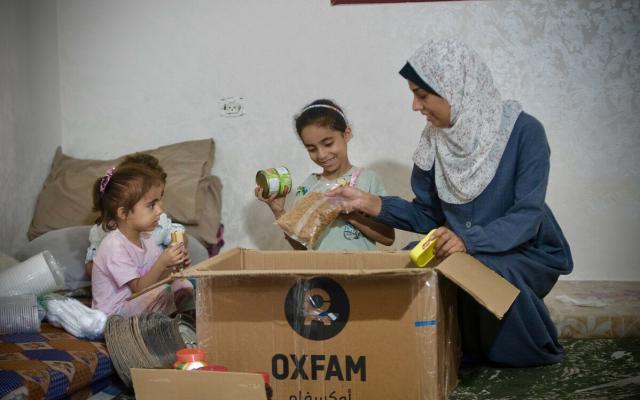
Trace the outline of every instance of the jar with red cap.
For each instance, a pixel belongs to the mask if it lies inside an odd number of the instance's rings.
[[[201,350],[197,348],[185,348],[176,352],[176,360],[174,364],[174,368],[181,370],[193,370],[201,368],[207,366],[207,362],[206,360],[205,353]]]

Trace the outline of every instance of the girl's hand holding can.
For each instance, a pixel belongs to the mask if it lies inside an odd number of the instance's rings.
[[[159,258],[160,260],[166,268],[169,268],[183,263],[188,259],[190,263],[190,259],[183,243],[178,241],[177,243],[173,243],[164,250],[161,254]]]
[[[276,218],[277,219],[285,213],[284,207],[285,203],[285,197],[278,197],[278,193],[272,193],[269,197],[265,198],[263,196],[263,190],[264,190],[261,186],[257,185],[254,192],[256,197],[259,201],[263,202],[268,205],[271,210]]]

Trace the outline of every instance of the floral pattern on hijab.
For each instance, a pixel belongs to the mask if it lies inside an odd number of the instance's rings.
[[[451,128],[437,128],[427,122],[413,157],[414,164],[427,172],[435,165],[436,186],[439,198],[445,202],[453,204],[465,204],[475,199],[489,184],[494,177],[513,128],[522,108],[518,102],[510,100],[503,102],[500,94],[494,84],[490,70],[474,50],[462,43],[452,39],[428,41],[409,58],[408,62],[418,75],[422,79],[447,101],[451,107]]]

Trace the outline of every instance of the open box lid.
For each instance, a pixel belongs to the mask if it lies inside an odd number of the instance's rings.
[[[520,291],[499,275],[473,257],[463,253],[455,253],[433,268],[416,268],[410,260],[408,251],[329,252],[311,251],[264,251],[239,248],[235,248],[201,262],[168,279],[180,278],[262,276],[313,276],[372,277],[395,276],[411,276],[429,274],[435,269],[471,295],[477,301],[501,320]],[[158,283],[144,290],[151,290]]]
[[[254,373],[199,371],[195,370],[191,371],[168,369],[146,369],[132,368],[131,371],[136,400],[159,400],[166,399],[197,400],[215,397],[216,400],[267,400],[265,385],[261,375]]]

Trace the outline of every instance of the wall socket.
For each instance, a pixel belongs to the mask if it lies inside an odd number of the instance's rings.
[[[220,115],[226,117],[238,117],[244,115],[245,111],[245,102],[244,98],[240,97],[227,97],[220,100]]]

